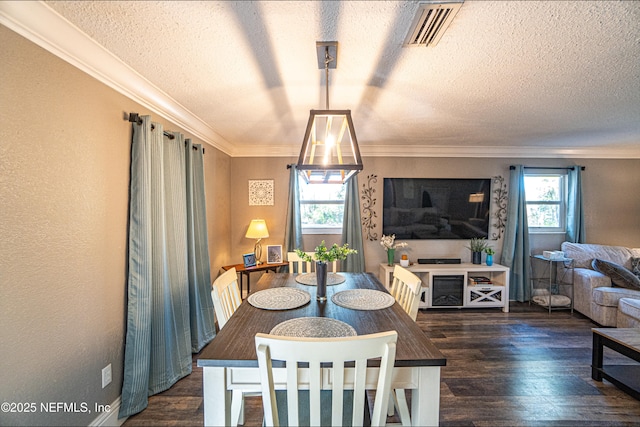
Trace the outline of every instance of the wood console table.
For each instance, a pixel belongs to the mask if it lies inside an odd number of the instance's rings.
[[[619,353],[636,361],[640,362],[640,328],[593,328],[592,373],[592,379],[600,382],[604,378],[634,398],[640,400],[640,365],[604,365],[603,351],[605,346]]]
[[[250,293],[250,274],[254,272],[264,272],[268,271],[279,272],[280,267],[288,266],[288,262],[282,262],[280,263],[273,263],[269,264],[265,263],[250,267],[245,267],[244,264],[240,264],[224,266],[222,268],[226,271],[231,269],[235,267],[236,272],[240,274],[240,293],[242,297],[243,277],[245,274],[247,278],[247,297]]]

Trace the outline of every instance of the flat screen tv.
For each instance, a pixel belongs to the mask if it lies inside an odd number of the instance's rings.
[[[383,235],[395,234],[396,239],[467,239],[477,237],[489,237],[491,186],[491,179],[389,178],[384,178],[383,201]]]

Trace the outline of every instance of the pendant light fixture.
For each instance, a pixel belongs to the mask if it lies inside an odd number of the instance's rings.
[[[329,68],[337,69],[337,42],[315,42],[318,56],[318,67],[325,70],[325,77],[326,101],[325,110],[310,110],[310,115],[305,133],[297,167],[305,181],[309,183],[344,183],[351,177],[363,169],[363,165],[351,116],[351,110],[331,110],[329,106]]]

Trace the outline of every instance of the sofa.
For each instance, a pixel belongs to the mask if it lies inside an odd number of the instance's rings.
[[[640,325],[640,288],[629,288],[617,286],[612,281],[613,276],[615,282],[619,283],[616,274],[599,267],[603,265],[618,265],[631,272],[633,261],[636,266],[640,255],[640,248],[631,248],[616,246],[565,242],[560,246],[566,257],[574,260],[574,309],[586,316],[601,326],[616,327],[637,327],[629,325]],[[618,315],[621,310],[620,323],[618,323]],[[602,271],[595,271],[597,267]],[[622,304],[618,304],[623,299]]]

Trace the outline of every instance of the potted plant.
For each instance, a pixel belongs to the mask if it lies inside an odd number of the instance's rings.
[[[486,255],[486,265],[488,266],[492,266],[493,264],[493,255],[495,254],[495,250],[490,247],[486,247],[484,251]]]
[[[387,236],[383,235],[380,242],[381,244],[387,252],[387,257],[388,265],[390,266],[394,265],[395,250],[399,248],[407,247],[409,245],[405,242],[395,243],[395,234]]]
[[[481,264],[482,253],[488,248],[488,243],[485,237],[481,238],[474,238],[470,239],[470,245],[465,247],[471,250],[472,254],[472,264]]]
[[[296,254],[306,262],[315,262],[317,285],[317,299],[320,301],[326,301],[326,290],[327,268],[328,263],[338,260],[345,260],[348,255],[357,253],[357,251],[348,247],[348,243],[345,243],[342,247],[334,243],[330,249],[327,248],[324,239],[320,245],[315,248],[314,257],[311,256],[300,249],[295,250]]]

